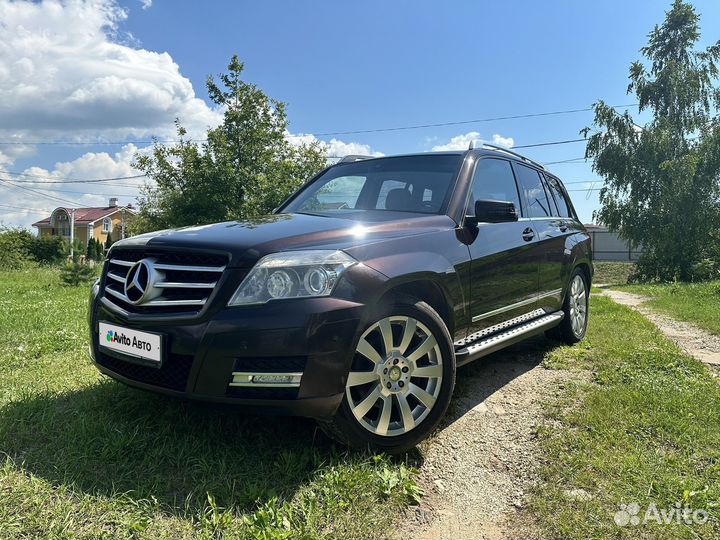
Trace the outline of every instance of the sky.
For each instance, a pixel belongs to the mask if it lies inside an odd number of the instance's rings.
[[[463,0],[440,2],[413,0],[349,2],[313,1],[68,0],[35,2],[0,0],[0,225],[28,227],[58,206],[105,206],[109,197],[118,197],[121,204],[135,203],[143,180],[132,166],[136,154],[149,151],[151,138],[173,139],[176,117],[198,139],[222,118],[208,98],[204,81],[224,71],[234,53],[245,63],[244,78],[288,105],[289,138],[294,141],[321,140],[329,156],[351,153],[390,154],[466,148],[472,138],[513,147],[577,139],[582,128],[593,125],[591,111],[510,119],[506,117],[590,108],[599,99],[637,115],[634,96],[626,94],[630,63],[641,58],[640,51],[654,25],[661,23],[671,0],[605,0],[601,2],[562,0],[492,2]],[[581,142],[518,149],[562,178],[584,223],[591,223],[602,181],[583,158],[585,145]],[[701,17],[701,47],[720,37],[720,1],[694,0]],[[453,124],[391,131],[372,131],[429,124]],[[123,177],[102,182],[82,181]],[[648,121],[642,114],[635,123]]]

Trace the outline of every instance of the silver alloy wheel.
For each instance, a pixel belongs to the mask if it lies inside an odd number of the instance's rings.
[[[570,294],[569,301],[571,325],[574,334],[578,337],[582,335],[585,327],[587,315],[587,294],[585,282],[580,275],[575,275],[570,286]]]
[[[360,424],[372,433],[383,436],[396,436],[406,433],[422,422],[433,408],[441,388],[443,370],[440,346],[431,332],[422,322],[407,316],[392,316],[383,319],[370,326],[362,335],[355,352],[368,360],[373,367],[369,370],[352,371],[358,361],[353,364],[346,385],[346,396],[353,414]],[[395,326],[400,343],[396,344],[393,332]]]

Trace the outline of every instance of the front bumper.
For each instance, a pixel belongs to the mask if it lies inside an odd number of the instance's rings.
[[[364,305],[343,299],[329,297],[271,302],[264,305],[222,309],[197,321],[148,320],[138,317],[124,317],[100,298],[92,298],[90,314],[91,354],[94,363],[101,372],[131,386],[178,397],[218,403],[234,404],[262,411],[324,418],[334,414],[341,401],[356,339],[363,322]],[[131,358],[99,346],[98,321],[103,321],[128,328],[163,334],[163,361],[160,368],[139,364]],[[230,386],[236,372],[273,373],[303,373],[298,387],[259,386]]]

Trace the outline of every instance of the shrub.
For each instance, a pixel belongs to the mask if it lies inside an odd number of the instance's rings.
[[[81,264],[77,262],[72,262],[65,265],[60,273],[61,280],[67,285],[72,286],[78,286],[84,283],[88,283],[96,278],[96,271],[95,267],[89,265]]]
[[[38,237],[33,237],[34,241],[32,245],[32,257],[38,262],[44,264],[59,264],[63,262],[67,256],[68,250],[68,245],[61,237],[53,236],[42,236]]]
[[[19,269],[30,261],[32,257],[32,248],[33,244],[36,239],[30,232],[22,229],[0,229],[0,269],[13,270]]]

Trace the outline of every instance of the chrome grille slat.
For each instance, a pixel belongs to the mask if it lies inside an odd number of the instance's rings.
[[[203,299],[185,300],[151,300],[141,305],[144,306],[176,306],[185,305],[200,306],[206,304],[207,298]],[[129,300],[125,294],[110,288],[106,287],[105,291],[109,293],[113,296],[125,302],[130,303]]]
[[[226,270],[224,266],[220,267],[198,266],[188,266],[165,264],[155,264],[155,268],[159,270],[191,271],[196,272],[215,272],[220,273]]]
[[[132,261],[128,261],[117,259],[112,259],[108,261],[110,262],[108,263],[129,267],[133,266],[136,263]]]
[[[201,253],[181,253],[156,249],[141,250],[119,250],[108,261],[104,291],[106,303],[124,313],[162,313],[168,311],[195,314],[207,303],[226,267],[227,258],[220,255],[208,255]],[[138,275],[132,267],[142,260],[146,260],[145,266],[159,271],[152,280],[153,294],[136,304],[131,301],[125,293],[125,281],[128,275]],[[133,300],[137,301],[133,293]]]
[[[124,285],[125,281],[125,277],[117,275],[111,272],[108,272],[107,275],[110,278]]]
[[[157,263],[159,264],[155,264],[155,268],[159,270],[184,271],[201,272],[215,272],[220,273],[225,270],[225,266],[216,267],[212,266],[175,265],[171,264]],[[132,267],[136,262],[117,259],[111,259],[110,263],[128,267]]]
[[[177,288],[200,289],[210,289],[214,288],[217,282],[207,283],[178,282],[159,282],[154,284],[156,288]]]

